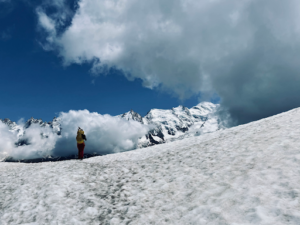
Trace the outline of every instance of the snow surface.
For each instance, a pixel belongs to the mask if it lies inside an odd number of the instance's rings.
[[[300,108],[255,122],[229,129],[138,150],[92,158],[81,161],[70,161],[34,164],[0,163],[0,224],[139,224],[239,224],[264,224],[273,225],[300,224],[300,206],[299,202],[300,186]]]

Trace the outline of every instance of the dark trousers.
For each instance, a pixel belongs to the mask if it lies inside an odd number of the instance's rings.
[[[78,159],[83,159],[83,157],[85,145],[84,141],[83,143],[79,143],[81,144],[77,143],[78,153]]]

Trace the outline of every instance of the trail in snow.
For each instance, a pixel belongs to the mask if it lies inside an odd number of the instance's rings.
[[[279,115],[245,125],[226,130],[134,151],[92,158],[81,161],[72,161],[34,164],[0,163],[0,224],[139,224],[275,224],[300,224],[300,206],[299,202],[300,182],[300,110],[296,109]]]

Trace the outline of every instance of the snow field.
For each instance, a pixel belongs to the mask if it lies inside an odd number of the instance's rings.
[[[230,129],[138,150],[91,158],[81,161],[74,160],[61,162],[32,164],[0,163],[0,224],[138,224],[233,224],[264,224],[268,225],[285,224],[300,224],[300,206],[299,201],[300,185],[300,110],[296,109],[276,116]]]

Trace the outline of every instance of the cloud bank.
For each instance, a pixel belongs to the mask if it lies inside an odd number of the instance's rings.
[[[46,50],[56,50],[63,59],[65,64],[92,62],[92,73],[97,74],[106,73],[111,66],[120,69],[129,80],[142,79],[145,87],[163,90],[174,94],[183,99],[196,94],[209,97],[215,94],[220,95],[222,108],[228,109],[233,119],[240,124],[278,113],[300,105],[299,93],[300,72],[300,2],[296,0],[283,1],[279,0],[174,0],[163,1],[159,0],[146,1],[132,0],[80,0],[75,14],[60,13],[65,6],[62,1],[55,5],[58,13],[46,14],[46,6],[42,6],[37,9],[39,25],[46,35],[43,45]],[[69,26],[64,27],[68,20],[72,20]]]
[[[0,159],[10,156],[16,159],[25,159],[38,158],[51,155],[54,156],[69,156],[73,154],[77,154],[76,137],[78,126],[84,130],[87,137],[85,153],[91,153],[106,154],[131,150],[136,148],[137,146],[138,139],[147,133],[149,129],[148,126],[143,125],[135,121],[129,121],[108,115],[103,115],[96,113],[92,113],[87,110],[81,110],[77,111],[71,110],[68,112],[62,112],[58,118],[61,120],[62,131],[60,136],[53,132],[51,128],[47,127],[42,127],[34,124],[29,127],[23,137],[31,145],[14,146],[18,139],[17,134],[8,130],[8,126],[1,122],[0,123],[0,129],[1,137],[4,142],[0,147]]]

